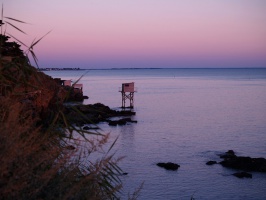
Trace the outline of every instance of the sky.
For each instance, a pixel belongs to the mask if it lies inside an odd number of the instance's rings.
[[[26,36],[10,26],[5,27],[6,32],[11,34],[29,46],[34,39],[38,39],[50,31],[52,31],[46,36],[33,48],[38,58],[39,67],[73,67],[97,69],[106,68],[192,68],[205,67],[210,68],[247,67],[266,67],[266,0],[260,0],[74,0],[55,0],[51,1],[45,0],[1,0],[4,8],[4,16],[10,17],[24,21],[29,24],[12,23],[27,33]]]

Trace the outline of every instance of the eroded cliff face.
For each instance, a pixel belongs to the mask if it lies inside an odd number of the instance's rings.
[[[11,60],[6,60],[2,58],[0,61],[0,102],[5,102],[5,105],[11,107],[11,105],[19,103],[25,111],[32,111],[32,117],[36,118],[40,121],[47,121],[49,117],[53,112],[61,107],[67,93],[65,89],[62,86],[58,85],[56,81],[49,76],[39,71],[35,68],[31,66],[24,60],[16,60],[16,58],[12,58]],[[9,112],[13,112],[10,109]]]

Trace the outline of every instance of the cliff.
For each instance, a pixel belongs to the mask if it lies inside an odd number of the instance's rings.
[[[26,56],[18,49],[20,45],[13,45],[7,41],[8,37],[0,35],[0,155],[1,159],[0,166],[0,199],[93,199],[116,199],[117,192],[121,187],[121,182],[119,178],[119,172],[116,162],[112,156],[107,156],[94,163],[90,162],[83,163],[79,154],[83,153],[82,148],[71,136],[64,137],[62,132],[66,131],[71,132],[73,130],[72,126],[67,126],[65,117],[63,103],[68,94],[67,90],[50,77],[39,71],[30,65]],[[86,143],[90,152],[94,152],[103,145],[107,143],[108,135],[101,134],[97,138],[90,147],[90,143]],[[88,136],[93,142],[93,137],[86,132]],[[76,131],[82,135],[85,133],[80,130]],[[63,121],[66,126],[62,127]],[[70,146],[68,142],[72,142]]]
[[[28,59],[23,53],[20,49],[20,45],[14,42],[8,42],[8,36],[1,35],[0,56],[0,102],[5,102],[9,104],[8,106],[13,105],[17,103],[22,107],[28,111],[31,110],[35,118],[38,118],[45,121],[50,114],[56,107],[61,106],[66,96],[66,90],[59,85],[49,76],[39,71],[34,67],[29,64]],[[9,109],[9,112],[14,112]]]

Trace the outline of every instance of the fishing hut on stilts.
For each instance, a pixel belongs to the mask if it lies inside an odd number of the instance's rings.
[[[130,103],[129,109],[130,108],[134,108],[134,94],[136,91],[134,86],[134,82],[130,82],[132,83],[122,83],[122,87],[119,90],[120,93],[121,91],[122,99],[122,108],[125,109],[126,107],[126,100],[129,99]]]

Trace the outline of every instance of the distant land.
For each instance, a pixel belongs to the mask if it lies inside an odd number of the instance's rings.
[[[121,70],[136,69],[165,69],[163,68],[110,68],[94,69],[90,69],[74,68],[52,68],[46,67],[48,68],[39,68],[39,71],[57,71],[72,70]]]
[[[230,68],[133,68],[135,67],[131,68],[103,68],[97,69],[93,68],[91,69],[87,68],[89,69],[75,68],[52,68],[46,67],[48,68],[39,68],[39,71],[55,71],[78,70],[132,70],[132,69],[136,70],[151,69],[155,69],[153,70],[158,69],[215,69],[213,70],[218,69],[265,69],[266,67],[253,67],[247,68],[249,67],[243,68],[232,67]]]
[[[70,70],[83,70],[85,69],[75,68],[39,68],[40,71],[55,71]]]
[[[71,70],[121,70],[136,69],[166,69],[164,68],[107,68],[93,69],[95,68],[91,69],[87,69],[75,68],[52,68],[49,67],[45,68],[39,68],[39,71],[56,71]]]

